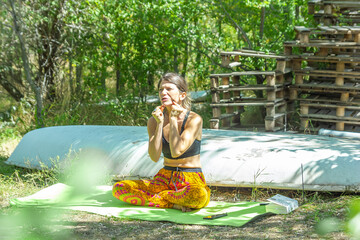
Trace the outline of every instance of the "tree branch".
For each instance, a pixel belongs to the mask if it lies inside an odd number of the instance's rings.
[[[220,0],[219,1],[219,2],[226,15],[234,25],[241,33],[241,35],[245,41],[248,45],[249,49],[253,49],[253,47],[251,42],[248,37],[246,33],[235,21],[226,10],[224,6],[222,1]]]

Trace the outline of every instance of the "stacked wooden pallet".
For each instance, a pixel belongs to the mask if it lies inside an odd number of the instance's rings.
[[[210,123],[211,129],[226,128],[236,128],[241,126],[240,115],[244,110],[244,106],[260,106],[266,108],[266,116],[264,120],[264,126],[266,131],[277,131],[285,128],[286,123],[288,87],[291,83],[292,77],[291,69],[285,69],[287,59],[283,56],[279,56],[274,54],[267,54],[260,52],[245,50],[240,50],[232,52],[221,52],[223,66],[234,68],[240,64],[240,57],[248,57],[271,58],[276,59],[277,66],[275,71],[237,71],[229,73],[211,75],[211,87],[213,116]],[[266,79],[263,84],[244,84],[242,78],[252,76],[253,77],[260,76]],[[262,91],[263,98],[256,97],[255,91]],[[243,94],[249,91],[254,94]]]
[[[316,21],[325,25],[337,25],[342,23],[348,25],[352,25],[356,23],[360,23],[360,2],[357,0],[308,0],[308,12],[313,15]]]
[[[292,68],[295,75],[295,83],[290,88],[290,100],[299,100],[300,108],[301,127],[304,129],[310,129],[315,130],[321,127],[339,130],[356,131],[360,131],[360,27],[348,26],[340,26],[326,27],[322,26],[317,28],[296,27],[297,37],[295,41],[284,42],[285,54],[292,59]]]

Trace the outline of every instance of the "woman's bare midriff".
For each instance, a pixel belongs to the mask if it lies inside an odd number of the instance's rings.
[[[197,156],[192,156],[187,158],[177,159],[172,159],[164,158],[164,165],[167,166],[174,167],[193,168],[201,168],[200,157],[200,155],[195,155]]]

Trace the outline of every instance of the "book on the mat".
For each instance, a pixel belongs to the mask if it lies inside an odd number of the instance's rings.
[[[278,194],[274,196],[268,199],[267,199],[270,203],[266,205],[266,208],[267,212],[272,212],[278,214],[287,214],[296,209],[297,207],[298,209],[298,201],[294,199],[283,196],[283,195]]]

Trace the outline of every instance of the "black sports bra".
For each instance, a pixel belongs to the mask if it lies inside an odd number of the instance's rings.
[[[168,142],[165,138],[163,133],[162,138],[162,152],[164,156],[165,157],[169,159],[180,159],[189,157],[194,156],[200,154],[201,142],[201,140],[199,140],[195,139],[192,145],[188,148],[186,152],[183,153],[183,154],[176,158],[173,158],[171,155],[170,147]],[[190,111],[187,112],[182,125],[180,135],[184,130],[184,128],[189,115]]]

